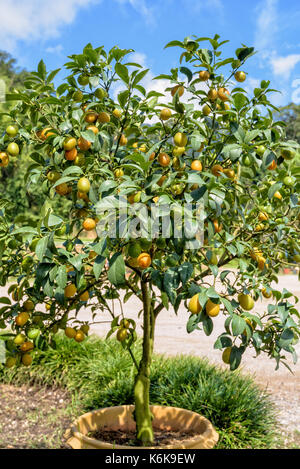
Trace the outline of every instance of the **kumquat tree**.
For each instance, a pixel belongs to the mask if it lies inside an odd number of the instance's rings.
[[[153,440],[152,418],[149,403],[150,372],[156,320],[163,308],[174,307],[175,314],[183,303],[187,312],[187,331],[202,330],[207,336],[213,332],[215,317],[224,316],[224,331],[214,344],[232,371],[238,367],[247,348],[251,347],[258,355],[264,352],[278,364],[285,363],[288,353],[296,363],[295,345],[300,335],[299,312],[296,307],[297,299],[288,290],[278,291],[272,287],[281,268],[300,263],[300,242],[299,167],[296,163],[299,148],[296,142],[285,138],[284,123],[273,118],[274,107],[269,100],[270,82],[264,80],[251,93],[242,86],[248,75],[244,70],[246,61],[255,53],[252,47],[240,46],[234,58],[222,58],[220,37],[216,35],[213,39],[192,37],[170,42],[166,47],[178,47],[181,53],[178,67],[155,78],[169,81],[165,93],[145,89],[142,84],[147,71],[126,57],[133,51],[113,47],[109,52],[88,44],[81,54],[70,56],[65,66],[68,76],[56,87],[53,82],[58,70],[48,73],[43,60],[26,79],[24,87],[7,95],[7,99],[15,104],[5,116],[10,122],[0,140],[0,164],[2,168],[29,155],[32,161],[23,184],[39,184],[46,198],[37,223],[9,224],[4,216],[8,209],[13,210],[13,202],[1,197],[0,253],[1,257],[0,284],[8,287],[8,297],[1,297],[0,327],[9,331],[6,335],[6,366],[30,365],[36,348],[51,346],[53,334],[62,329],[69,338],[79,342],[84,340],[92,323],[106,310],[112,315],[110,337],[114,333],[126,352],[130,352],[136,371],[134,389],[136,436],[140,445],[149,445]],[[132,344],[137,339],[136,322],[125,314],[115,315],[112,303],[117,300],[125,303],[133,294],[141,301],[142,353],[140,361],[133,355]],[[151,211],[160,228],[166,218],[167,234],[150,235],[144,222]],[[53,211],[52,204],[58,197],[67,200],[71,207],[67,217]],[[180,237],[177,231],[177,216],[183,214],[186,205],[190,214]],[[266,312],[258,315],[255,305],[263,297],[270,299]],[[90,323],[78,319],[77,314],[88,305],[91,312]],[[112,224],[112,213],[118,226],[113,235],[102,229]],[[129,207],[125,222],[120,209],[120,201]],[[123,229],[132,221],[136,221],[140,213],[133,232]],[[198,220],[203,229],[196,233],[191,229]],[[201,48],[203,41],[208,41],[208,48]]]

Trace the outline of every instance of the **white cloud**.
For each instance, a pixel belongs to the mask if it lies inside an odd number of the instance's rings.
[[[184,0],[186,7],[189,11],[194,11],[195,13],[199,13],[204,10],[212,10],[218,14],[222,14],[224,9],[223,5],[222,0]]]
[[[49,2],[43,2],[39,0],[0,0],[0,16],[1,20],[0,35],[0,40],[1,48],[11,52],[16,50],[19,41],[32,42],[41,40],[46,41],[53,38],[59,37],[62,31],[65,26],[73,23],[79,11],[85,8],[103,3],[103,0],[52,0]],[[120,5],[128,4],[133,8],[144,18],[147,23],[153,23],[155,18],[153,8],[148,6],[145,0],[113,0]]]
[[[50,46],[45,49],[45,52],[52,54],[55,54],[60,55],[63,49],[63,46],[60,44],[59,44],[55,46]]]
[[[274,75],[278,75],[287,79],[289,78],[292,71],[296,65],[296,64],[300,62],[300,54],[291,54],[284,57],[285,56],[275,56],[270,59]]]
[[[258,14],[256,25],[255,40],[255,46],[258,51],[262,51],[265,55],[267,49],[272,48],[273,38],[276,33],[278,29],[278,14],[277,10],[278,0],[263,0],[256,8],[254,13]]]
[[[0,15],[1,19],[0,38],[1,48],[11,51],[14,50],[19,40],[30,41],[53,38],[59,36],[62,27],[73,22],[80,8],[87,7],[94,3],[98,3],[98,0],[51,0],[51,2],[42,2],[39,0],[0,0]]]
[[[260,87],[260,84],[261,80],[250,76],[247,76],[247,80],[246,80],[244,88],[245,88],[246,92],[250,95],[254,94],[253,93],[254,88],[256,88]]]
[[[145,21],[149,24],[153,25],[155,22],[155,16],[153,7],[149,7],[146,1],[147,0],[116,0],[120,5],[128,4],[139,13],[144,17]]]
[[[133,62],[139,64],[145,68],[147,68],[146,62],[147,64],[147,58],[146,54],[138,52],[135,52],[130,55],[130,62]]]

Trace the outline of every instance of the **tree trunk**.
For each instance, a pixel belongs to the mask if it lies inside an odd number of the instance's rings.
[[[141,286],[143,298],[143,305],[144,309],[143,314],[143,347],[142,358],[139,365],[139,369],[135,381],[134,389],[135,409],[134,415],[136,423],[136,431],[137,439],[141,446],[149,446],[153,441],[152,416],[149,405],[150,403],[149,393],[150,389],[150,369],[152,358],[154,334],[154,324],[155,322],[153,308],[151,302],[150,292],[147,283],[141,280]]]

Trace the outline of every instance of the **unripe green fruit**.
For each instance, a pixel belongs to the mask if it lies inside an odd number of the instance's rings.
[[[6,128],[6,132],[8,136],[12,138],[16,136],[18,132],[18,127],[15,125],[10,125]]]
[[[86,86],[89,82],[89,77],[86,75],[83,74],[79,76],[77,80],[78,82],[81,86]]]
[[[136,243],[130,245],[128,249],[128,255],[133,258],[136,258],[141,254],[142,250],[141,246],[138,242],[134,242]]]

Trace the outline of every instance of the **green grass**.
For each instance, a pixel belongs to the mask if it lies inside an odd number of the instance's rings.
[[[236,372],[232,372],[213,366],[207,361],[195,357],[185,356],[170,358],[155,356],[152,368],[151,403],[181,407],[195,411],[207,417],[214,425],[220,436],[218,448],[263,448],[274,447],[277,437],[275,411],[267,393],[258,388],[251,378]],[[68,388],[73,397],[72,405],[76,415],[92,409],[116,405],[133,403],[132,387],[135,371],[128,355],[115,340],[104,341],[93,336],[80,345],[57,334],[56,338],[57,348],[37,352],[33,364],[29,369],[24,367],[8,370],[0,367],[0,381],[17,385],[27,383]],[[133,352],[139,356],[140,348],[138,344]]]

